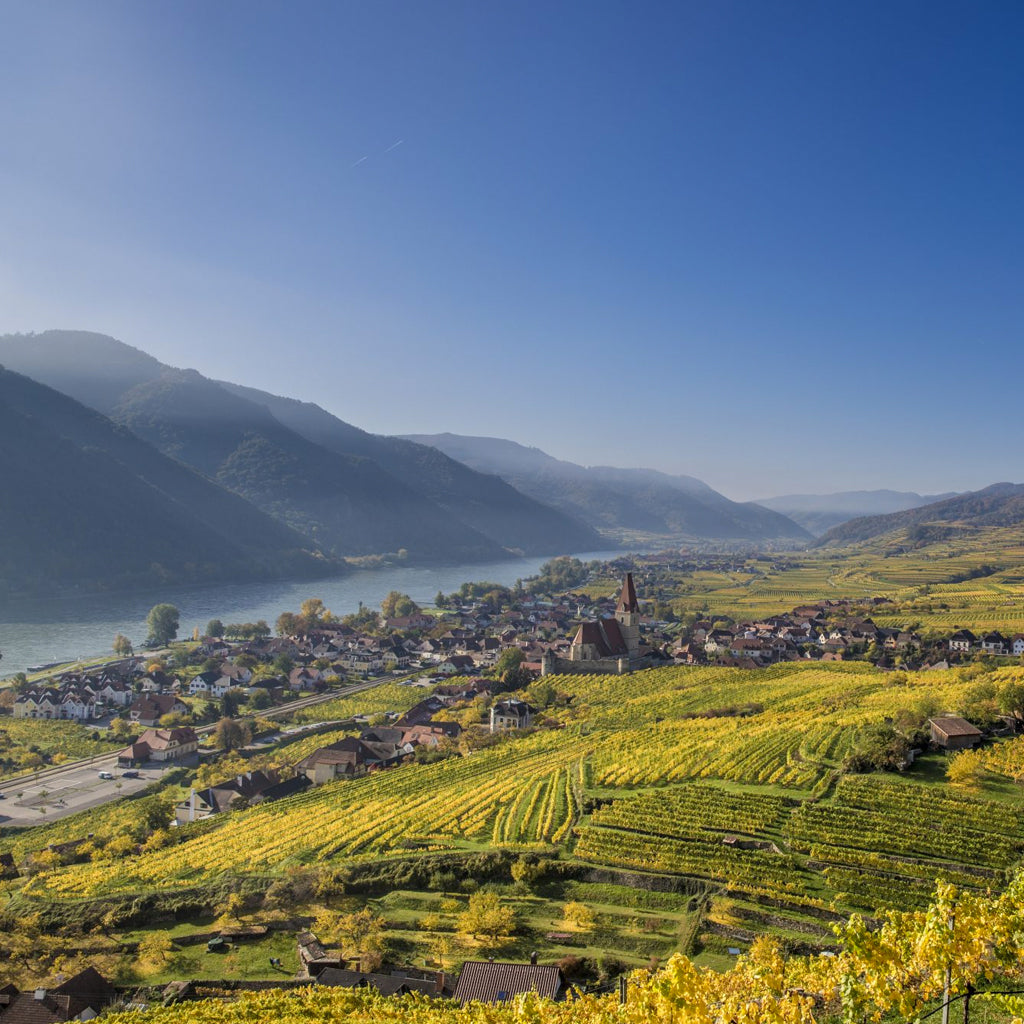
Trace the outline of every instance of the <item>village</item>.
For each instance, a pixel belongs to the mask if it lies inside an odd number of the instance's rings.
[[[246,639],[229,639],[223,626],[162,656],[126,656],[87,671],[68,671],[31,683],[23,679],[0,691],[0,711],[17,719],[70,720],[98,737],[124,740],[115,765],[126,778],[138,778],[139,769],[197,764],[261,738],[266,745],[280,738],[270,720],[304,703],[326,701],[356,683],[391,680],[425,688],[425,698],[403,713],[389,712],[378,722],[350,722],[352,735],[318,749],[280,771],[240,773],[197,792],[175,814],[181,824],[236,806],[276,799],[312,785],[395,766],[430,751],[435,758],[455,751],[463,729],[450,708],[480,706],[474,729],[489,732],[531,728],[540,709],[521,696],[533,681],[580,672],[621,674],[661,665],[715,665],[753,671],[784,662],[862,660],[886,670],[942,669],[970,659],[1020,657],[1024,652],[1024,635],[981,634],[961,629],[946,637],[924,639],[916,631],[875,625],[871,608],[886,609],[887,599],[823,601],[744,623],[709,617],[674,622],[663,603],[639,600],[633,569],[646,586],[659,593],[663,574],[692,569],[688,559],[663,555],[587,567],[573,559],[555,559],[546,570],[548,586],[526,589],[471,583],[424,611],[404,595],[391,595],[383,610],[403,615],[361,611],[338,621],[311,598],[300,614],[282,613],[276,637],[266,628],[236,628]],[[596,574],[622,573],[619,593],[592,597],[587,592]],[[46,768],[48,763],[37,754],[29,768]],[[225,728],[224,722],[245,722],[243,728]]]
[[[62,720],[124,740],[114,770],[100,769],[100,779],[137,779],[141,771],[183,768],[187,795],[174,802],[168,828],[186,833],[203,820],[415,762],[463,756],[482,746],[540,729],[564,727],[551,712],[571,705],[572,693],[559,693],[548,677],[571,689],[573,674],[631,675],[642,689],[645,669],[661,665],[718,665],[751,672],[784,662],[866,660],[884,669],[941,668],[971,659],[1015,657],[1024,652],[1024,636],[974,635],[965,629],[927,642],[914,631],[876,626],[869,613],[887,602],[824,601],[744,623],[699,617],[687,623],[653,616],[631,569],[624,568],[617,593],[592,599],[585,583],[553,596],[499,589],[444,599],[431,613],[415,607],[398,617],[365,612],[338,622],[313,599],[305,605],[305,616],[284,614],[277,635],[235,640],[212,634],[161,653],[122,658],[85,672],[58,673],[45,682],[16,685],[7,709],[15,719]],[[488,960],[466,961],[456,984],[444,971],[377,963],[376,959],[329,950],[310,929],[299,930],[295,952],[300,972],[292,978],[250,984],[369,987],[389,996],[413,992],[430,997],[499,1002],[518,992],[534,990],[564,999],[573,987],[559,965]],[[344,736],[289,759],[287,746],[296,737],[262,716],[385,682],[423,690],[404,710],[315,724],[293,732],[344,730]],[[0,989],[0,1021],[15,1024],[45,1010],[48,1020],[82,1019],[125,996],[91,967],[58,986],[29,993]],[[9,853],[0,857],[0,878],[30,875],[44,863],[77,864],[91,857],[91,837],[82,835],[38,850],[19,863]],[[982,742],[984,731],[959,715],[936,713],[924,723],[931,748],[952,753]],[[267,927],[235,925],[191,936],[214,952],[266,936]],[[176,981],[159,994],[165,1001],[203,997],[216,982]],[[269,749],[278,751],[275,767],[243,765]],[[225,744],[225,724],[251,723]],[[221,757],[233,757],[231,773],[216,774]],[[571,942],[571,933],[552,935],[554,941]]]

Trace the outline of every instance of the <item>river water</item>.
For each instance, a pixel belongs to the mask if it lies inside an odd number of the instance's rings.
[[[87,658],[109,653],[115,634],[123,633],[137,646],[146,639],[146,614],[155,603],[173,603],[180,611],[179,637],[188,637],[197,626],[201,632],[212,617],[227,623],[266,620],[271,627],[282,611],[297,611],[302,600],[319,596],[329,610],[340,616],[357,611],[360,603],[376,608],[392,589],[405,593],[421,604],[430,604],[439,590],[449,594],[466,581],[488,581],[506,585],[535,574],[550,556],[513,559],[501,562],[425,568],[393,567],[355,571],[342,577],[296,582],[291,581],[185,588],[163,588],[149,592],[57,599],[0,606],[0,676],[7,676],[37,665]],[[611,559],[620,554],[619,550],[578,554],[580,560]]]

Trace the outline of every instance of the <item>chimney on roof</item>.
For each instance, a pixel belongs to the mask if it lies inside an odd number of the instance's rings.
[[[34,993],[34,1000],[41,1001],[45,999],[48,991],[44,988],[37,988]]]

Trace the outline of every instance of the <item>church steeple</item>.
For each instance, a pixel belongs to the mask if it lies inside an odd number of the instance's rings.
[[[633,581],[632,573],[627,573],[623,584],[615,614],[619,624],[623,640],[630,654],[630,659],[635,658],[638,652],[640,638],[639,633],[640,610]]]
[[[631,572],[627,572],[620,595],[616,612],[622,612],[639,613],[639,606],[635,590],[632,574]]]

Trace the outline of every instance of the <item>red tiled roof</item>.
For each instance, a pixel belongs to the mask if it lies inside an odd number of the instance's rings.
[[[596,646],[601,657],[611,657],[625,655],[628,651],[617,620],[612,618],[582,623],[573,641],[573,645],[590,644]]]

